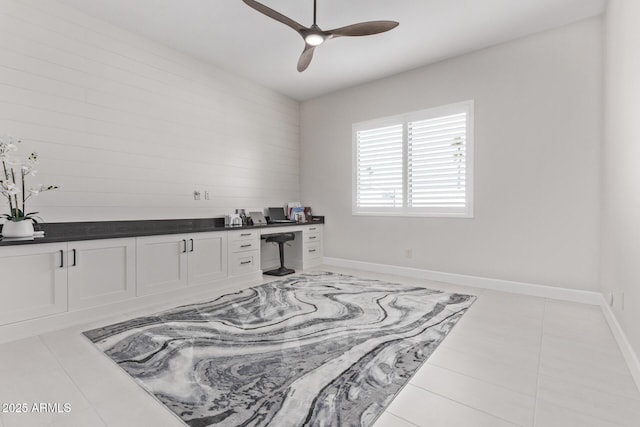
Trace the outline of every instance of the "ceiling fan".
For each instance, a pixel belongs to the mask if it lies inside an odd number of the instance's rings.
[[[301,35],[305,42],[305,46],[297,65],[297,70],[300,72],[304,71],[309,65],[313,56],[313,52],[316,47],[333,38],[348,36],[363,36],[372,35],[385,32],[397,27],[399,23],[395,21],[375,21],[363,22],[342,27],[327,31],[323,31],[316,23],[316,0],[314,0],[314,6],[313,25],[306,27],[284,15],[254,0],[243,0],[247,5],[269,17],[290,27]]]

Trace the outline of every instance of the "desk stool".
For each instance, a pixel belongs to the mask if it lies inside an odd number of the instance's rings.
[[[278,234],[271,234],[262,236],[266,242],[273,243],[277,243],[279,247],[280,264],[280,268],[275,269],[264,272],[263,274],[277,276],[282,276],[291,274],[295,273],[295,270],[286,268],[284,265],[284,243],[295,239],[295,233],[280,233]]]

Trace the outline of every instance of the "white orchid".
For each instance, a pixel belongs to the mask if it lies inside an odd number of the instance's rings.
[[[7,187],[7,192],[12,195],[15,195],[20,193],[20,191],[17,185],[13,184],[8,184]]]
[[[0,194],[8,199],[10,209],[10,213],[2,216],[11,221],[22,221],[28,219],[35,221],[34,217],[38,212],[27,213],[25,209],[27,200],[31,197],[43,192],[53,190],[59,188],[56,186],[46,186],[42,184],[32,187],[26,191],[26,176],[35,176],[37,172],[35,168],[39,157],[38,153],[33,152],[23,161],[9,156],[9,153],[17,151],[17,144],[22,141],[9,136],[0,137],[0,158],[2,169],[0,172],[3,176],[0,180]],[[21,199],[17,196],[22,194]]]
[[[37,174],[37,170],[34,169],[32,164],[22,164],[21,167],[21,172],[25,175],[29,175],[34,176]]]
[[[14,196],[18,194],[20,194],[20,190],[18,186],[12,182],[6,181],[1,181],[1,183],[0,192],[7,197]]]
[[[9,153],[17,151],[17,144],[21,142],[21,141],[17,139],[10,136],[0,136],[0,159],[5,160],[9,155]]]

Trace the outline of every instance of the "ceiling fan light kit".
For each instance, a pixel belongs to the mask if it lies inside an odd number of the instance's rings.
[[[317,25],[313,25],[308,31],[302,31],[301,34],[303,35],[305,43],[312,46],[318,46],[323,43],[327,38],[327,37]]]
[[[310,27],[306,27],[300,24],[284,15],[254,0],[243,0],[244,3],[261,13],[269,17],[290,27],[301,35],[305,43],[304,49],[299,59],[297,69],[300,72],[306,70],[312,60],[314,48],[333,38],[349,36],[364,36],[377,34],[385,32],[397,27],[399,23],[395,21],[375,21],[363,22],[327,31],[323,31],[316,23],[316,0],[314,0],[313,23]]]

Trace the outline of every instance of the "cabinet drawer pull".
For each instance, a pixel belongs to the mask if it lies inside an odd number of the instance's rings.
[[[315,252],[318,250],[314,249],[312,249],[307,252],[311,253]]]
[[[191,239],[190,240],[191,247],[190,252],[194,252],[194,241],[195,240]]]
[[[187,240],[185,239],[182,240],[183,245],[183,249],[182,253],[186,253],[187,251]]]
[[[309,231],[314,231],[318,228],[314,227],[313,228],[309,228]]]
[[[239,263],[242,265],[250,264],[253,262],[249,260],[250,261],[243,261]]]
[[[251,244],[244,244],[246,245],[241,245],[240,248],[245,248],[250,247],[253,245]]]
[[[60,268],[64,268],[64,251],[62,250],[58,251],[60,252]]]
[[[243,233],[239,235],[242,237],[250,236],[253,234],[251,233]]]
[[[310,236],[309,239],[310,240],[316,239],[318,237],[316,236]]]
[[[77,266],[77,253],[76,249],[72,249],[73,257],[73,262],[72,266]]]

